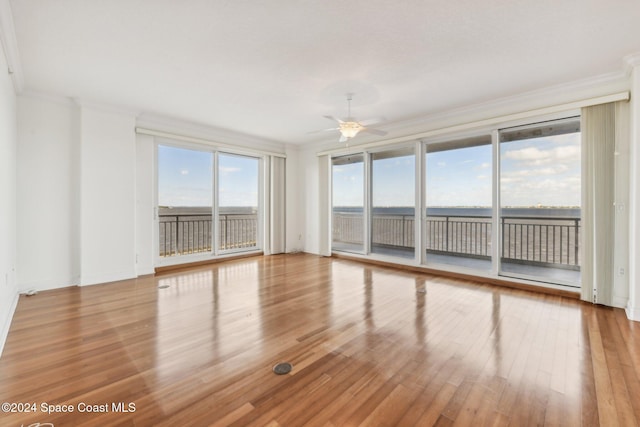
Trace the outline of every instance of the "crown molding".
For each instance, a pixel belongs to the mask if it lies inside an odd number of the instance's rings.
[[[625,70],[626,75],[630,75],[633,69],[634,68],[640,66],[640,52],[628,55],[623,58]]]
[[[573,112],[584,107],[619,101],[627,101],[631,98],[629,90],[591,98],[576,100],[562,104],[550,105],[540,108],[528,110],[514,110],[509,114],[460,123],[439,127],[435,127],[415,133],[401,136],[386,138],[382,140],[346,147],[341,147],[317,152],[318,156],[329,154],[350,154],[361,150],[388,146],[409,141],[420,141],[427,138],[441,137],[447,135],[452,135],[484,128],[495,128],[511,123],[522,122],[526,123],[532,119],[536,120],[542,117],[548,117],[561,113]]]
[[[71,98],[60,95],[41,92],[28,89],[24,89],[19,95],[20,98],[27,99],[32,99],[57,104],[61,106],[68,107],[77,108],[78,104]]]
[[[15,93],[20,94],[24,88],[23,75],[13,20],[13,14],[9,0],[0,0],[0,40],[6,59],[8,67],[8,72],[11,76],[13,82]]]
[[[117,114],[129,116],[132,116],[136,118],[141,114],[141,111],[136,109],[115,105],[108,104],[79,98],[70,98],[79,108],[89,109],[101,112],[113,114]]]
[[[477,122],[499,116],[505,116],[517,111],[534,110],[550,106],[570,103],[578,99],[594,98],[618,92],[628,91],[630,87],[629,77],[632,66],[640,64],[640,53],[624,57],[620,70],[538,89],[506,96],[492,100],[424,114],[404,120],[380,123],[377,127],[388,132],[385,137],[359,136],[352,146],[363,145],[409,134],[419,133],[437,128],[454,126],[461,123],[470,122]],[[309,146],[321,151],[332,145],[336,146],[335,141],[325,138],[312,141]]]
[[[391,132],[395,130],[405,131],[410,128],[423,127],[431,127],[435,124],[452,124],[459,123],[462,117],[464,122],[470,119],[480,120],[501,115],[509,114],[515,111],[543,108],[547,106],[568,103],[578,99],[589,98],[607,95],[613,92],[619,92],[629,90],[629,82],[626,68],[619,71],[613,72],[521,93],[500,98],[486,102],[478,103],[449,110],[393,123],[384,127]]]
[[[19,96],[26,99],[33,99],[52,103],[71,108],[88,109],[113,114],[118,114],[137,117],[141,111],[130,108],[106,104],[78,98],[67,97],[62,95],[36,91],[29,89],[25,89]]]
[[[226,129],[213,127],[199,123],[186,121],[170,117],[148,113],[144,113],[138,116],[136,123],[137,127],[149,128],[163,132],[176,134],[187,135],[191,137],[218,142],[222,144],[237,146],[238,148],[257,149],[265,151],[279,152],[283,152],[288,145],[283,143],[263,138]]]

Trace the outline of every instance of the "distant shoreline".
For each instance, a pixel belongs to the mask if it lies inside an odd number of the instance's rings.
[[[501,209],[501,213],[505,216],[516,217],[548,217],[579,218],[582,210],[578,207],[509,207]],[[492,217],[492,208],[488,207],[431,207],[427,209],[427,216],[449,216],[472,217]],[[373,210],[374,215],[414,215],[414,207],[375,207]],[[333,213],[349,213],[353,214],[362,213],[362,207],[333,207]]]
[[[581,209],[577,207],[508,207],[502,209],[502,215],[513,217],[546,217],[579,218],[581,214]],[[426,209],[428,216],[488,217],[492,216],[492,209],[488,207],[431,207]],[[211,214],[211,207],[195,207],[182,206],[178,207],[159,207],[159,216],[199,215],[206,216]],[[373,211],[374,215],[391,215],[414,216],[414,207],[374,207]],[[254,207],[220,207],[220,214],[227,215],[237,214],[242,215],[256,215],[258,210]],[[332,212],[347,214],[362,214],[363,207],[334,207]]]
[[[212,207],[198,207],[180,206],[172,207],[160,206],[157,213],[161,216],[197,215],[206,216],[212,214]],[[220,207],[219,210],[220,214],[227,215],[235,214],[242,215],[248,215],[257,214],[257,209],[254,207]]]

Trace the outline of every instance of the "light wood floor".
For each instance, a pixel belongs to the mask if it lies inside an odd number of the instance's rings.
[[[0,365],[0,402],[36,403],[37,413],[0,414],[0,426],[51,422],[55,427],[76,425],[197,426],[300,426],[376,425],[380,426],[487,425],[631,426],[640,423],[640,323],[628,322],[622,310],[598,307],[570,299],[357,263],[352,261],[298,254],[250,258],[148,278],[88,287],[55,290],[20,299]],[[73,405],[75,413],[42,414],[42,403]],[[290,375],[276,376],[270,368],[282,360],[295,365]],[[78,412],[82,404],[108,405],[109,413]],[[113,413],[112,403],[135,403],[135,412]]]

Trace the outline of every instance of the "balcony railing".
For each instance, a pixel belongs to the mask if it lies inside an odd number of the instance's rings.
[[[578,270],[580,265],[580,228],[581,222],[579,217],[562,217],[542,216],[538,217],[504,216],[501,220],[501,257],[504,262],[508,262]],[[490,259],[492,251],[492,231],[491,216],[476,216],[428,215],[426,222],[427,245],[426,250],[430,253],[464,257]],[[411,215],[386,215],[374,214],[372,218],[372,246],[384,246],[400,249],[410,249],[415,247],[415,217]],[[363,214],[335,212],[333,216],[333,242],[363,245]]]
[[[159,214],[159,256],[164,257],[212,252],[212,235],[215,231],[212,227],[212,215],[194,214],[178,214],[174,215]],[[257,214],[226,214],[219,216],[219,235],[218,242],[220,250],[228,250],[257,247]]]

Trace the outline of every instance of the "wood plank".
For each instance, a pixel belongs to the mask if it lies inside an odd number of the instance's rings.
[[[74,413],[3,413],[0,424],[15,425],[50,422],[56,425],[228,425],[243,426],[442,425],[474,425],[495,426],[535,424],[552,426],[633,425],[640,424],[640,328],[620,310],[586,304],[561,293],[552,295],[494,285],[468,277],[442,277],[420,271],[303,254],[247,258],[187,268],[150,277],[82,288],[74,287],[42,292],[35,296],[20,298],[0,363],[0,401],[79,405],[130,402],[136,404],[136,412]],[[280,376],[270,371],[275,363],[288,360],[294,366],[291,374]]]

